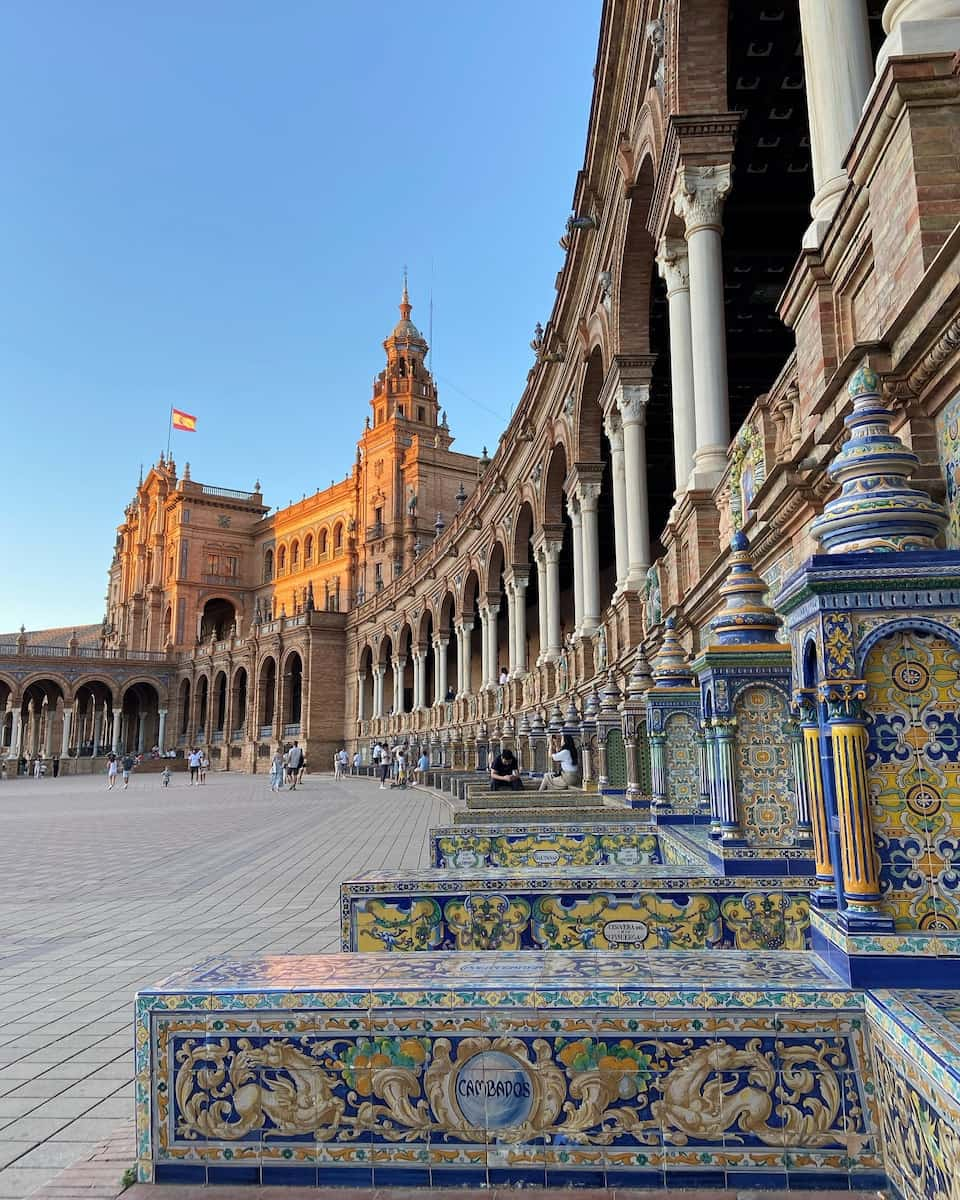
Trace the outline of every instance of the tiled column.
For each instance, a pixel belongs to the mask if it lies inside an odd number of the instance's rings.
[[[736,793],[735,770],[735,724],[729,719],[715,718],[712,723],[715,742],[716,765],[717,771],[714,781],[715,809],[720,829],[721,842],[725,844],[740,844],[743,838]]]
[[[648,739],[650,747],[652,802],[653,809],[665,807],[668,803],[665,746],[666,739],[664,733],[648,733]]]
[[[834,869],[831,853],[822,773],[820,731],[817,718],[816,695],[812,689],[805,689],[794,694],[800,711],[800,728],[803,758],[803,773],[809,809],[817,885],[815,896],[818,907],[835,908],[837,904]]]
[[[678,238],[663,238],[660,244],[657,262],[659,271],[666,284],[668,311],[676,492],[678,496],[686,490],[691,476],[696,445],[696,426],[688,255],[686,241]]]
[[[723,201],[731,186],[731,168],[727,166],[681,167],[679,171],[674,204],[676,213],[684,219],[689,262],[696,438],[695,463],[691,486],[699,490],[712,489],[727,468],[726,454],[730,440],[721,230],[721,217]]]

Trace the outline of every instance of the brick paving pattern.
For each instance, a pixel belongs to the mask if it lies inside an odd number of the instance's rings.
[[[428,828],[451,820],[448,804],[423,791],[380,791],[372,781],[313,777],[295,791],[272,796],[265,776],[210,775],[204,788],[190,788],[180,775],[164,790],[157,776],[135,776],[128,791],[107,792],[100,778],[7,780],[0,788],[0,1200],[18,1200],[43,1188],[44,1197],[85,1195],[92,1200],[117,1193],[120,1176],[133,1159],[132,1008],[135,990],[211,955],[332,952],[339,949],[339,881],[367,870],[426,865]]]

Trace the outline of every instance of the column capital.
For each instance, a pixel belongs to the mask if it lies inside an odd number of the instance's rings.
[[[623,451],[623,423],[619,408],[616,407],[606,414],[603,419],[604,430],[611,445],[611,449],[614,453]]]
[[[381,678],[385,675],[385,665],[381,663],[378,663],[373,666],[372,670],[373,676]]]
[[[505,573],[505,582],[517,589],[521,590],[526,588],[529,582],[530,574],[530,564],[513,564],[508,568],[508,572]]]
[[[704,229],[722,230],[721,218],[724,199],[732,187],[732,169],[730,164],[724,164],[690,167],[682,164],[678,166],[676,188],[674,195],[674,212],[684,220],[687,239],[697,231]]]
[[[392,663],[395,670],[398,669],[402,670],[406,665],[407,660],[405,655],[395,655],[392,660]]]
[[[577,486],[577,497],[582,509],[595,511],[599,500],[602,486],[600,480],[581,480]]]
[[[645,424],[647,406],[650,399],[650,386],[646,384],[628,384],[621,387],[618,399],[618,405],[624,425],[635,424]]]
[[[449,645],[449,638],[438,635],[433,636],[433,648],[438,649]]]
[[[665,237],[660,240],[656,260],[659,273],[667,285],[667,294],[668,298],[676,292],[689,290],[689,263],[686,239]]]

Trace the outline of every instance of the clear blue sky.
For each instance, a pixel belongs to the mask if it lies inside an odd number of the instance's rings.
[[[513,0],[338,3],[333,0],[165,0],[157,5],[116,0],[4,0],[0,12],[0,434],[3,463],[0,631],[99,621],[114,533],[139,474],[165,447],[170,404],[198,415],[199,433],[174,435],[174,454],[203,483],[248,488],[260,477],[267,502],[277,507],[344,476],[352,462],[386,335],[397,318],[402,266],[408,263],[414,319],[426,333],[431,276],[434,295],[434,365],[458,449],[493,448],[525,383],[533,325],[549,316],[562,255],[558,245],[583,157],[601,0]]]

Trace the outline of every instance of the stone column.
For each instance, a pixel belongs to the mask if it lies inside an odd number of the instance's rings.
[[[562,545],[561,539],[546,539],[543,546],[546,569],[546,585],[544,593],[547,602],[540,606],[546,609],[547,632],[546,643],[547,658],[552,661],[559,658],[562,648],[560,613],[559,562]]]
[[[457,627],[458,647],[457,673],[458,677],[457,694],[458,698],[470,693],[472,684],[471,673],[471,637],[474,621],[462,621]]]
[[[402,656],[395,656],[392,661],[393,674],[394,714],[405,714],[405,706],[403,678],[406,662],[406,658]]]
[[[632,492],[629,497],[625,471],[624,428],[619,411],[612,411],[604,417],[604,427],[611,449],[611,460],[614,506],[614,523],[616,566],[616,592],[620,593],[626,588],[629,570],[628,527],[633,499]]]
[[[444,700],[447,688],[448,652],[449,638],[435,637],[433,642],[434,652],[435,679],[434,694],[434,704],[439,704]]]
[[[716,166],[680,167],[674,205],[676,213],[683,218],[688,246],[696,437],[693,474],[690,486],[700,490],[712,489],[727,468],[726,454],[730,440],[721,232],[722,201],[731,188],[731,169],[729,165]]]
[[[356,676],[357,690],[357,720],[362,722],[365,718],[365,694],[366,672],[358,672]]]
[[[692,471],[696,442],[696,421],[688,255],[686,242],[679,238],[663,238],[660,243],[657,261],[659,271],[666,284],[667,290],[675,467],[676,495],[680,495],[687,489]]]
[[[158,734],[158,743],[161,753],[165,750],[166,730],[166,723],[168,712],[164,707],[158,710],[159,723]]]
[[[887,36],[877,58],[877,75],[881,74],[889,57],[940,52],[956,53],[960,43],[960,0],[888,0],[882,15],[882,25]]]
[[[582,481],[578,486],[577,492],[582,522],[582,565],[583,611],[580,631],[582,635],[594,634],[600,623],[599,572],[599,554],[597,509],[601,485],[595,481]]]
[[[377,664],[373,669],[373,718],[383,718],[383,692],[384,668],[381,664]]]
[[[485,687],[495,687],[498,681],[497,674],[498,645],[497,640],[497,621],[499,613],[499,604],[488,604],[485,615],[486,636],[485,665]]]
[[[144,711],[140,710],[138,714],[137,745],[137,753],[142,754],[145,752],[146,727],[146,715]]]
[[[582,516],[578,500],[575,494],[569,497],[568,506],[572,531],[573,569],[574,579],[574,629],[579,633],[583,618],[584,605]]]
[[[623,424],[629,566],[626,586],[629,590],[639,592],[644,589],[650,557],[649,514],[645,441],[646,406],[649,400],[649,385],[622,385],[618,402]]]
[[[549,606],[550,602],[547,571],[546,554],[544,544],[541,540],[538,544],[535,554],[538,582],[538,594],[539,598],[538,613],[540,651],[537,660],[537,665],[548,660],[549,630]]]
[[[504,582],[507,600],[507,624],[508,646],[507,668],[508,674],[512,676],[515,672],[517,655],[516,644],[516,594],[512,578]]]
[[[523,675],[528,671],[526,640],[527,635],[526,622],[526,591],[529,581],[529,567],[515,567],[513,571],[514,611],[514,658],[512,674]]]
[[[51,758],[53,754],[54,740],[54,719],[56,712],[56,706],[48,703],[45,707],[43,718],[43,728],[44,732],[43,743],[43,758]]]
[[[843,161],[859,122],[862,109],[874,77],[865,0],[799,0],[807,104],[813,173],[814,194],[810,208],[813,223],[804,238],[804,245],[813,249],[818,245],[848,183]]]
[[[414,678],[414,710],[420,710],[426,708],[426,651],[418,649],[413,652]]]
[[[119,753],[120,746],[121,730],[122,710],[114,707],[112,714],[111,748],[114,754]]]
[[[7,756],[8,760],[17,760],[20,756],[20,746],[22,734],[22,715],[21,706],[17,705],[12,711],[11,738]]]
[[[63,711],[63,718],[60,757],[64,759],[69,758],[71,728],[73,713],[73,709],[65,707]]]
[[[28,722],[25,743],[25,755],[28,759],[34,757],[38,747],[38,715],[33,699],[28,704]]]

